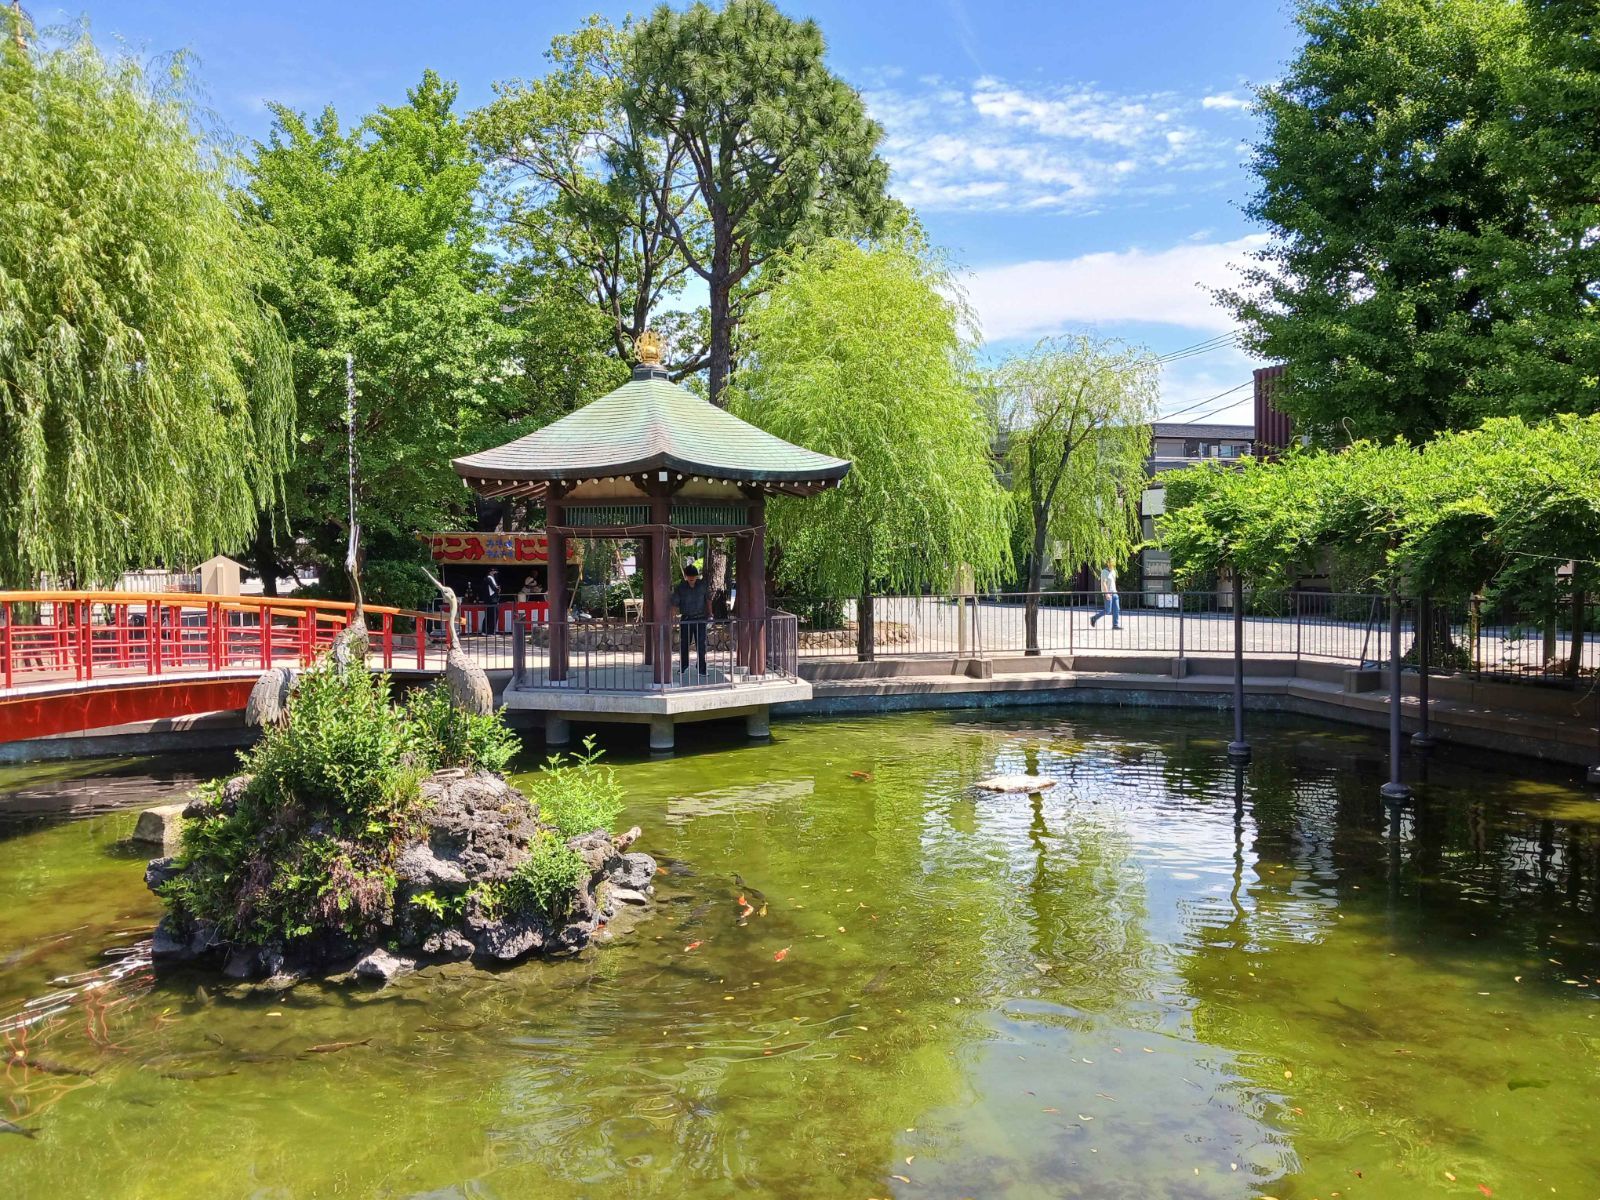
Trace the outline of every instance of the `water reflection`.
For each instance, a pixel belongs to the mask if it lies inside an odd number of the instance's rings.
[[[623,766],[646,847],[665,861],[658,916],[629,943],[576,960],[487,974],[460,967],[425,972],[384,996],[305,988],[287,997],[231,1001],[200,979],[167,979],[105,1012],[102,1044],[73,1009],[29,1048],[95,1074],[51,1076],[48,1108],[36,1077],[0,1097],[37,1139],[0,1138],[0,1178],[17,1195],[162,1191],[166,1194],[335,1191],[382,1195],[1183,1196],[1455,1195],[1479,1182],[1499,1194],[1575,1194],[1600,1174],[1591,1136],[1600,1036],[1595,1027],[1597,827],[1583,793],[1557,772],[1493,775],[1494,761],[1440,755],[1408,808],[1385,809],[1381,747],[1363,732],[1262,720],[1248,769],[1230,767],[1214,715],[1047,712],[911,716],[778,725],[774,743]],[[17,834],[1,872],[0,1014],[12,1013],[115,945],[133,945],[155,914],[132,862],[115,850],[132,817],[124,812]],[[970,786],[986,774],[1025,770],[1059,780],[1038,796],[990,796]],[[206,1156],[152,1161],[150,1145],[206,1145]]]

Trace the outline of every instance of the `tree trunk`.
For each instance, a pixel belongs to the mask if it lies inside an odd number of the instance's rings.
[[[721,236],[713,250],[709,286],[710,344],[708,354],[708,396],[712,405],[725,408],[727,404],[726,389],[731,370],[731,287],[729,280],[731,273],[731,248]]]
[[[1587,593],[1582,587],[1575,586],[1573,590],[1573,608],[1571,652],[1565,667],[1565,676],[1570,679],[1577,679],[1581,672],[1585,648]]]
[[[1555,573],[1551,572],[1546,580],[1545,599],[1545,617],[1543,635],[1543,650],[1542,661],[1546,668],[1553,666],[1558,658],[1558,629],[1560,605],[1558,594],[1558,581]]]
[[[1047,537],[1047,530],[1038,512],[1034,516],[1035,526],[1033,547],[1029,560],[1025,600],[1025,654],[1029,656],[1039,656],[1038,620],[1043,568]]]
[[[262,581],[263,595],[273,597],[278,596],[277,581],[281,568],[277,553],[271,514],[263,512],[259,514],[257,528],[252,546],[253,566]]]
[[[864,575],[862,593],[857,599],[858,651],[858,660],[864,662],[875,662],[875,618],[870,575]]]

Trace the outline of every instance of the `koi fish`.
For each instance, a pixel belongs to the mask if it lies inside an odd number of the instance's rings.
[[[774,961],[780,962],[783,961],[789,952],[790,947],[784,947],[774,953]]]
[[[355,1041],[338,1041],[314,1045],[307,1048],[306,1053],[330,1053],[360,1046],[370,1045],[372,1039],[369,1037]]]

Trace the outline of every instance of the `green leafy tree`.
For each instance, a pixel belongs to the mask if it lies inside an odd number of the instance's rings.
[[[1010,500],[995,478],[990,449],[992,428],[975,399],[968,324],[949,273],[914,233],[866,247],[841,239],[826,240],[785,260],[781,279],[750,313],[744,335],[747,367],[741,371],[733,408],[740,415],[779,437],[854,463],[841,487],[807,499],[776,499],[767,521],[781,553],[778,578],[837,596],[857,595],[859,654],[864,661],[873,657],[872,594],[877,587],[905,590],[947,585],[958,566],[970,567],[979,582],[997,579],[1009,555]]]
[[[1295,452],[1275,462],[1252,461],[1235,470],[1209,466],[1167,474],[1167,508],[1158,529],[1180,579],[1189,579],[1229,566],[1257,583],[1282,586],[1301,568],[1330,556],[1350,584],[1461,599],[1494,588],[1502,598],[1522,603],[1551,601],[1555,565],[1571,563],[1555,594],[1571,598],[1574,647],[1565,669],[1576,674],[1582,660],[1587,601],[1600,584],[1600,416],[1568,416],[1533,425],[1518,418],[1492,418],[1477,429],[1447,433],[1418,449],[1403,443],[1358,442],[1340,453]]]
[[[483,170],[454,107],[456,88],[428,71],[403,105],[382,108],[346,133],[330,108],[313,122],[279,105],[268,141],[257,146],[248,186],[253,209],[277,234],[281,260],[269,292],[291,336],[299,411],[297,460],[287,482],[287,523],[264,513],[256,560],[264,580],[273,579],[290,534],[305,537],[322,566],[342,562],[347,531],[345,355],[354,354],[358,389],[359,512],[367,549],[375,559],[415,556],[414,530],[459,521],[469,500],[449,465],[450,455],[504,438],[524,401],[521,385],[529,374],[519,359],[522,329],[502,318],[496,276],[475,201]]]
[[[1253,162],[1261,187],[1246,211],[1275,233],[1238,290],[1221,297],[1247,326],[1252,350],[1287,364],[1275,400],[1317,439],[1338,445],[1360,437],[1421,441],[1442,430],[1471,427],[1489,415],[1593,411],[1600,400],[1600,334],[1594,302],[1600,279],[1600,122],[1600,30],[1593,5],[1535,0],[1299,0],[1296,18],[1306,40],[1281,81],[1258,94],[1266,127]]]
[[[684,167],[684,145],[673,135],[658,139],[644,133],[622,105],[627,85],[623,57],[628,32],[595,15],[574,33],[555,38],[547,55],[552,67],[543,77],[495,84],[496,99],[472,116],[471,127],[479,152],[489,160],[495,214],[506,243],[540,276],[578,279],[620,360],[632,360],[635,339],[650,325],[671,325],[669,345],[679,352],[668,368],[678,379],[705,367],[704,349],[694,337],[694,323],[677,314],[667,321],[657,311],[682,290],[690,270],[674,239],[674,223],[698,246],[700,219],[690,190],[674,187]]]
[[[1027,653],[1038,654],[1037,619],[1043,571],[1054,550],[1066,565],[1126,559],[1140,539],[1140,501],[1147,482],[1146,471],[1159,386],[1159,367],[1146,350],[1084,336],[1041,341],[1034,349],[1003,364],[995,379],[1006,446],[1005,459],[1019,516],[1028,526],[1025,620]]]
[[[20,12],[0,11],[0,328],[0,584],[28,587],[44,575],[69,576],[83,584],[113,581],[129,564],[187,564],[245,543],[288,462],[294,406],[285,336],[274,313],[261,302],[263,255],[255,229],[241,219],[224,180],[229,163],[196,136],[181,58],[165,78],[151,78],[133,60],[106,61],[83,32],[67,44],[28,45]]]
[[[634,30],[628,51],[625,108],[641,130],[681,149],[683,168],[664,178],[660,197],[676,247],[709,292],[708,396],[721,406],[732,368],[735,329],[744,314],[761,268],[779,253],[825,234],[877,233],[894,207],[884,194],[888,167],[875,153],[883,131],[867,115],[859,94],[825,67],[823,36],[814,21],[792,21],[767,0],[728,0],[719,11],[699,2],[680,12],[663,4]],[[687,195],[705,224],[684,221],[682,203]]]

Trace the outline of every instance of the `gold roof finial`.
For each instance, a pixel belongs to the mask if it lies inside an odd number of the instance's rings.
[[[661,365],[665,342],[660,334],[653,330],[647,328],[637,336],[635,343],[635,351],[639,363],[643,365]]]

